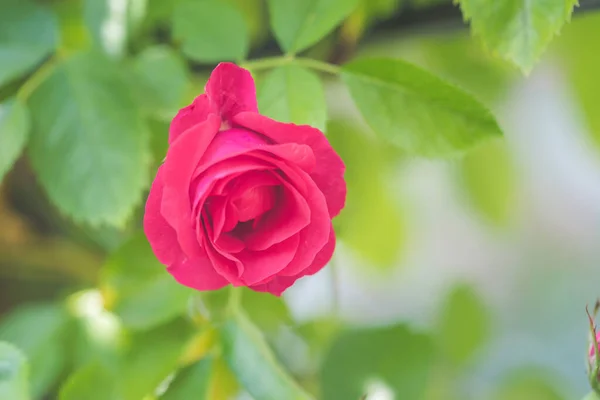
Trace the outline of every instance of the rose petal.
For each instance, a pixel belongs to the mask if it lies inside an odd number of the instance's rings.
[[[311,217],[310,224],[303,229],[298,235],[300,239],[300,244],[294,258],[286,268],[281,271],[281,274],[291,276],[299,273],[312,263],[317,255],[328,242],[331,232],[331,221],[328,214],[327,205],[323,194],[309,176],[302,171],[298,173],[306,175],[307,191],[304,196],[311,209]]]
[[[217,134],[199,163],[194,176],[198,176],[213,165],[224,160],[248,153],[261,150],[259,153],[269,154],[271,157],[276,156],[300,167],[309,172],[315,167],[315,159],[312,149],[307,145],[292,143],[282,145],[278,144],[269,144],[263,136],[244,129],[231,129]],[[268,160],[268,158],[262,157],[263,159]]]
[[[180,110],[172,120],[169,129],[169,144],[172,144],[182,133],[191,128],[206,121],[209,114],[218,114],[218,111],[205,93],[195,98],[192,104]]]
[[[164,171],[163,179],[164,185],[163,199],[161,206],[161,213],[165,219],[177,232],[178,241],[183,251],[187,254],[188,258],[194,259],[200,256],[199,247],[195,237],[194,228],[194,220],[191,213],[192,209],[189,194],[189,187],[198,161],[217,132],[221,119],[211,114],[205,122],[185,131],[177,141],[169,148],[166,159],[163,165]]]
[[[230,202],[233,206],[238,221],[243,222],[255,219],[273,208],[277,199],[277,195],[278,191],[272,186],[280,186],[281,180],[272,173],[267,171],[251,171],[236,178],[231,184],[232,186],[229,193],[227,193]]]
[[[197,290],[203,291],[208,290],[217,290],[225,286],[229,283],[224,277],[218,274],[212,266],[211,261],[205,256],[192,259],[185,258],[181,261],[169,266],[167,270],[175,279],[179,283]]]
[[[312,262],[317,253],[327,242],[330,229],[330,218],[327,207],[326,201],[323,194],[309,175],[299,168],[295,168],[282,160],[275,159],[271,159],[272,164],[280,169],[283,175],[300,193],[310,208],[310,223],[299,233],[300,237],[300,246],[295,258],[285,270],[287,274],[292,275],[304,268]],[[259,245],[251,242],[251,238],[247,238],[246,244],[249,249]],[[256,157],[264,157],[263,155],[255,154]],[[268,233],[273,231],[267,230],[263,231]],[[261,230],[256,230],[258,235]]]
[[[215,247],[217,247],[223,251],[228,253],[233,254],[238,253],[245,249],[245,245],[243,241],[227,233],[226,233],[219,236],[215,241]]]
[[[331,259],[334,252],[336,241],[333,229],[331,229],[329,241],[317,255],[311,265],[305,270],[294,276],[288,276],[278,275],[274,277],[266,282],[257,285],[249,286],[250,289],[260,292],[268,292],[279,297],[288,288],[294,284],[299,279],[305,276],[312,275],[320,271]]]
[[[214,232],[209,222],[210,218],[205,210],[197,220],[196,230],[197,228],[198,241],[202,243],[202,246],[216,271],[230,282],[236,286],[244,285],[240,278],[244,271],[244,266],[237,258],[228,252],[224,248],[220,248],[215,241]]]
[[[305,199],[292,184],[283,179],[279,181],[283,185],[284,190],[277,205],[258,222],[255,228],[245,239],[246,245],[248,249],[257,251],[266,249],[298,233],[310,223],[311,217],[311,210]]]
[[[278,122],[254,112],[243,112],[236,115],[233,119],[234,124],[254,131],[264,135],[277,143],[294,143],[305,144],[311,147],[316,158],[316,166],[311,176],[326,198],[330,217],[336,216],[344,206],[346,195],[346,186],[343,177],[345,169],[344,163],[339,156],[333,149],[322,132],[309,126],[283,123]]]
[[[264,280],[267,278],[276,274],[286,266],[293,258],[297,250],[299,244],[299,240],[298,236],[293,236],[265,250],[256,252],[245,250],[236,255],[236,256],[244,266],[244,272],[241,277],[246,285],[251,285]]]
[[[254,157],[242,156],[230,158],[213,165],[202,174],[194,179],[190,187],[191,196],[193,200],[193,212],[196,216],[209,195],[213,193],[219,195],[223,194],[224,189],[230,182],[241,174],[250,171],[256,171],[274,169],[273,165]]]
[[[232,63],[227,62],[219,63],[213,71],[205,87],[205,91],[208,96],[215,105],[224,121],[229,121],[237,114],[244,111],[254,112],[258,112],[255,83],[250,72]]]
[[[159,167],[155,178],[152,184],[145,208],[144,221],[143,220],[144,231],[154,253],[159,261],[165,265],[169,265],[181,257],[181,249],[177,240],[177,236],[175,230],[169,225],[160,212],[161,205],[163,194],[163,172],[162,167]]]

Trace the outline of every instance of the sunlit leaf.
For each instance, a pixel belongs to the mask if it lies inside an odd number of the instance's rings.
[[[485,100],[486,104],[493,105],[510,88],[509,83],[519,75],[508,63],[491,55],[473,38],[466,32],[461,31],[454,34],[441,34],[434,36],[414,37],[416,44],[422,52],[423,63],[420,65],[476,95],[478,99]]]
[[[29,133],[29,128],[30,124],[28,111],[25,105],[17,100],[12,99],[0,104],[0,183],[6,173],[12,166],[21,153],[26,143]]]
[[[29,377],[32,396],[37,398],[44,394],[55,383],[64,370],[68,361],[66,349],[68,338],[66,328],[69,318],[65,311],[57,305],[49,304],[37,304],[24,306],[17,308],[0,321],[0,340],[6,341],[15,345],[24,352],[30,362],[30,372]]]
[[[358,5],[358,0],[307,0],[303,1],[275,0],[268,1],[272,29],[280,45],[285,52],[298,52],[316,43],[328,34],[346,18]]]
[[[304,124],[313,126],[321,130],[325,130],[325,123],[327,116],[325,97],[322,85],[318,76],[302,67],[293,64],[274,69],[263,79],[258,87],[258,102],[261,113],[282,122],[291,122],[297,124]]]
[[[29,368],[25,355],[18,349],[10,343],[0,341],[0,399],[13,400],[29,400],[28,378]]]
[[[469,361],[487,340],[490,333],[490,321],[487,308],[474,290],[468,286],[457,286],[450,293],[443,303],[440,319],[436,330],[436,334],[440,349],[451,361],[459,365]]]
[[[358,108],[368,124],[380,136],[386,139],[408,153],[431,157],[443,157],[462,153],[485,140],[502,134],[497,122],[488,109],[470,95],[415,66],[396,59],[375,58],[354,60],[342,68],[342,75]]]
[[[220,357],[214,360],[210,388],[208,394],[208,399],[229,399],[234,398],[239,393],[240,389],[239,384],[226,362]]]
[[[184,313],[187,308],[192,290],[177,283],[155,257],[143,233],[138,233],[128,242],[113,254],[103,269],[102,280],[105,290],[109,290],[112,297],[110,307],[121,319],[125,326],[135,329],[147,329],[171,320]]]
[[[514,209],[516,197],[516,172],[505,142],[497,140],[489,142],[467,154],[461,162],[459,172],[468,198],[473,206],[487,219],[497,224],[504,224],[509,220],[510,212]]]
[[[600,103],[600,79],[597,79],[597,73],[600,68],[600,54],[597,50],[598,41],[596,39],[600,33],[600,13],[590,12],[577,17],[569,24],[565,28],[557,40],[557,48],[561,56],[561,63],[565,68],[566,76],[575,94],[574,99],[582,109],[592,138],[598,147],[600,145],[600,115],[597,111]]]
[[[279,400],[283,399],[296,400],[307,400],[311,398],[289,377],[276,360],[261,334],[241,312],[237,312],[225,322],[222,331],[224,357],[237,378],[247,392],[256,400]]]
[[[405,234],[404,225],[399,202],[395,201],[389,188],[389,176],[393,161],[386,154],[382,143],[358,130],[349,123],[334,121],[327,125],[327,137],[345,162],[346,166],[345,178],[347,183],[348,193],[345,209],[335,221],[336,231],[343,242],[367,260],[379,266],[392,266],[397,259],[403,246]]]
[[[516,65],[524,71],[529,72],[554,37],[569,19],[574,6],[578,0],[459,0],[464,17],[471,22],[472,31],[478,35],[490,50]]]
[[[366,393],[368,384],[375,379],[381,380],[393,390],[396,399],[421,399],[425,393],[430,376],[434,353],[433,344],[428,336],[414,332],[403,325],[350,331],[343,333],[333,344],[323,364],[321,374],[322,400],[336,400],[359,399]]]
[[[99,55],[92,53],[80,53],[58,65],[52,74],[33,93],[29,102],[33,123],[29,155],[40,182],[59,209],[77,221],[84,221],[93,224],[107,223],[121,226],[141,199],[142,189],[147,185],[149,153],[148,133],[135,101],[117,66]]]
[[[58,28],[56,20],[52,13],[44,7],[26,0],[0,0],[0,48],[0,86],[16,78],[29,71],[53,50],[57,42]]]
[[[79,400],[83,399],[90,400],[105,400],[109,399],[116,400],[123,400],[117,389],[116,376],[115,371],[112,371],[102,364],[97,363],[91,363],[81,368],[70,376],[60,390],[58,400]]]
[[[212,0],[188,1],[180,2],[176,7],[173,16],[173,33],[175,38],[181,42],[181,49],[186,56],[198,62],[204,62],[237,61],[243,59],[248,51],[248,35],[245,20],[235,7],[227,3]]]

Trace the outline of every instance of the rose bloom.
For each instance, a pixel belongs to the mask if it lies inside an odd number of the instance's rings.
[[[335,236],[331,221],[345,205],[346,187],[343,177],[345,166],[322,132],[310,126],[278,122],[259,114],[254,82],[249,72],[231,63],[221,63],[214,69],[203,93],[174,117],[169,130],[169,147],[164,163],[159,167],[147,201],[144,219],[144,230],[155,255],[179,283],[201,291],[219,289],[230,284],[279,295],[301,277],[318,272],[331,259],[335,246]]]

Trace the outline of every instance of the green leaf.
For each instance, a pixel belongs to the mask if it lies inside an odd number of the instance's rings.
[[[28,111],[25,105],[19,101],[12,99],[0,104],[0,143],[3,143],[0,147],[0,183],[6,173],[12,166],[21,153],[26,143],[29,133],[29,124],[30,126]]]
[[[452,35],[441,34],[434,36],[418,36],[413,39],[413,44],[422,54],[423,62],[417,64],[468,91],[487,104],[495,104],[510,88],[509,82],[519,77],[515,70],[506,62],[489,54],[481,45],[465,32],[458,32]]]
[[[133,69],[139,103],[151,114],[158,114],[166,119],[171,119],[181,107],[189,82],[185,64],[178,54],[166,46],[157,46],[148,48],[138,55],[134,62]]]
[[[34,67],[53,50],[56,44],[58,35],[58,28],[56,20],[52,13],[44,7],[26,0],[0,0],[0,47],[0,86],[26,73]]]
[[[492,51],[517,66],[522,70],[527,73],[531,70],[554,36],[558,34],[563,25],[569,20],[577,0],[459,0],[463,14],[466,20],[470,20],[473,33],[480,36],[485,45]]]
[[[579,104],[585,117],[592,138],[597,146],[600,147],[600,115],[597,111],[600,103],[600,81],[597,77],[597,72],[600,68],[600,54],[597,50],[598,43],[597,38],[600,34],[600,13],[590,12],[577,17],[569,24],[565,28],[557,40],[557,46],[561,56],[561,65],[565,67],[565,71],[575,95],[575,99]]]
[[[505,142],[497,140],[489,142],[466,155],[462,161],[459,171],[465,191],[474,208],[490,221],[500,225],[507,222],[515,204],[516,192],[516,177],[513,164]]]
[[[324,131],[327,117],[325,94],[319,77],[307,69],[292,64],[277,68],[268,74],[261,82],[257,90],[258,102],[261,113],[279,121],[310,125]]]
[[[137,333],[131,339],[132,346],[126,355],[118,376],[121,392],[124,400],[139,400],[152,393],[171,373],[175,371],[186,347],[194,332],[193,328],[185,321],[177,320],[173,322],[150,331]]]
[[[59,393],[59,400],[79,400],[83,399],[90,400],[123,400],[117,389],[115,373],[100,363],[91,363],[81,368],[71,375],[62,387]]]
[[[250,395],[256,400],[279,400],[283,399],[296,400],[307,400],[311,398],[286,374],[273,355],[260,332],[239,310],[227,320],[222,328],[223,353],[225,359],[241,384]]]
[[[271,332],[275,332],[283,325],[289,325],[293,324],[293,320],[289,310],[283,298],[272,295],[268,293],[257,292],[246,288],[234,289],[237,290],[243,290],[242,301],[243,308],[251,321],[259,327],[262,331]]]
[[[336,230],[342,241],[367,260],[378,266],[394,266],[405,241],[405,231],[403,217],[400,208],[401,204],[393,198],[392,193],[389,189],[389,175],[393,165],[381,142],[359,131],[349,123],[334,121],[328,124],[327,135],[332,145],[344,160],[347,168],[345,176],[348,192],[346,207],[334,222]]]
[[[105,304],[106,300],[98,289],[89,289],[75,293],[67,298],[66,302],[70,315],[74,316],[71,328],[74,338],[69,340],[69,346],[73,368],[79,368],[98,361],[113,368],[118,362],[119,357],[126,344],[127,334],[116,315],[105,310]]]
[[[9,343],[4,342],[0,342],[0,399],[15,400],[29,400],[28,379],[29,369],[25,355],[18,349]]]
[[[395,393],[396,399],[422,399],[427,389],[434,357],[433,345],[429,337],[412,331],[404,325],[349,331],[342,334],[332,346],[323,364],[321,373],[322,395],[323,400],[337,400],[360,399],[367,391],[367,384],[374,379],[378,378],[385,382]]]
[[[342,68],[342,75],[358,108],[368,124],[377,134],[409,153],[431,157],[443,157],[462,153],[485,140],[502,134],[498,124],[489,110],[469,94],[445,82],[424,70],[400,60],[384,58],[372,58],[353,61]]]
[[[60,400],[100,399],[123,400],[140,400],[153,393],[166,378],[177,369],[179,361],[194,332],[193,328],[185,321],[179,319],[170,323],[149,331],[134,334],[130,338],[131,347],[123,353],[117,366],[109,366],[99,361],[90,363],[77,371],[70,377],[61,391]]]
[[[341,23],[358,5],[359,0],[316,0],[294,1],[268,0],[271,26],[275,36],[281,47],[286,53],[297,53],[316,43],[323,38]]]
[[[33,128],[29,149],[31,161],[40,181],[51,199],[61,211],[76,220],[96,224],[105,223],[122,226],[141,199],[142,190],[147,184],[148,172],[147,168],[150,157],[148,133],[135,102],[116,65],[96,53],[79,53],[56,67],[52,75],[35,90],[29,101],[33,122]]]
[[[475,291],[469,286],[458,285],[452,290],[445,301],[441,313],[438,327],[436,331],[440,348],[451,361],[458,365],[462,365],[469,361],[482,346],[489,337],[491,323],[487,308]]]
[[[102,278],[103,289],[111,294],[110,307],[121,319],[124,326],[133,329],[148,329],[174,319],[186,312],[192,290],[177,283],[155,257],[143,233],[140,232],[113,254],[103,269]]]
[[[68,316],[64,310],[56,305],[37,304],[25,306],[16,309],[2,320],[0,324],[0,340],[7,341],[17,346],[26,354],[31,366],[30,375],[30,385],[32,397],[37,398],[43,395],[59,378],[67,364],[66,343],[65,329],[69,320]]]
[[[249,40],[251,45],[258,44],[263,44],[269,35],[268,26],[268,16],[264,4],[264,0],[220,0],[232,5],[237,9],[238,9],[244,18],[247,28],[248,26]]]
[[[173,33],[175,38],[181,42],[181,49],[186,56],[195,61],[210,63],[224,61],[239,61],[245,57],[249,49],[247,28],[245,20],[238,10],[229,4],[213,0],[188,1],[177,4],[173,16]]]
[[[210,400],[209,396],[213,362],[213,358],[205,358],[188,367],[185,368],[178,372],[175,378],[171,383],[166,393],[159,399],[164,400],[186,400],[190,399],[203,400]]]

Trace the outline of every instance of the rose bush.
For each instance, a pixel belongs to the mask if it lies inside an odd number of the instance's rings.
[[[322,132],[312,127],[278,122],[259,114],[253,78],[248,71],[230,63],[221,63],[214,69],[203,93],[174,117],[169,130],[169,147],[164,163],[159,167],[147,201],[144,220],[144,230],[156,256],[179,283],[200,290],[215,290],[230,284],[279,295],[301,277],[316,273],[331,259],[335,245],[335,236],[331,221],[344,206],[346,194],[344,175],[345,166]]]

